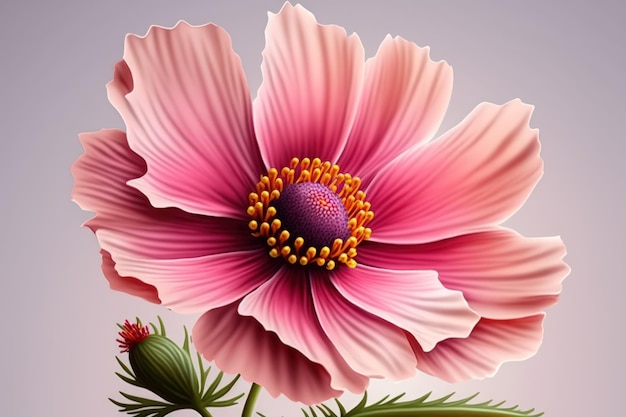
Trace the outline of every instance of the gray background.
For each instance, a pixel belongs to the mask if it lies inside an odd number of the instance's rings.
[[[364,1],[303,1],[321,23],[334,23],[358,33],[370,57],[388,32],[431,47],[434,59],[445,59],[454,67],[455,85],[451,104],[442,131],[454,125],[482,100],[502,103],[516,97],[537,106],[531,124],[539,128],[546,173],[533,195],[508,224],[528,236],[561,235],[569,248],[567,260],[573,270],[564,287],[560,303],[548,311],[544,343],[538,354],[526,362],[506,363],[494,378],[452,385],[421,375],[400,385],[380,380],[372,384],[373,397],[407,390],[413,397],[433,389],[438,396],[455,390],[461,395],[482,391],[480,399],[503,399],[545,411],[547,416],[618,416],[623,397],[624,361],[624,300],[626,276],[623,271],[625,225],[624,214],[624,131],[626,84],[624,77],[625,6],[620,2],[518,2]],[[261,81],[260,70],[267,11],[279,11],[283,0],[250,1],[64,0],[46,2],[3,0],[0,6],[1,151],[0,155],[1,287],[2,360],[0,406],[3,416],[120,416],[106,398],[127,387],[115,377],[116,322],[137,315],[148,321],[162,314],[173,336],[180,337],[182,325],[192,326],[196,317],[180,316],[126,295],[110,291],[99,270],[98,244],[91,232],[78,226],[90,216],[70,201],[72,180],[68,167],[82,153],[76,134],[106,127],[123,127],[121,119],[107,101],[104,85],[112,76],[113,64],[122,57],[124,35],[128,32],[144,34],[151,24],[171,26],[182,18],[196,25],[212,21],[227,28],[242,59],[253,96]],[[298,406],[263,394],[257,410],[269,416],[298,415]],[[239,415],[240,409],[218,410],[217,415]]]

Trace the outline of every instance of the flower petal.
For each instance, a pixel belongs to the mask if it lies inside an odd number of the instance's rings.
[[[543,324],[544,314],[504,321],[497,320],[481,319],[469,337],[464,339],[449,339],[442,342],[429,352],[424,352],[417,343],[413,344],[418,362],[418,369],[449,382],[456,382],[493,376],[503,362],[525,360],[535,354],[541,343],[543,335]]]
[[[569,268],[562,260],[565,254],[564,244],[559,237],[537,238],[526,238],[513,231],[503,228],[489,231],[461,236],[426,244],[412,245],[392,245],[369,242],[359,247],[359,262],[381,268],[416,270],[423,269],[436,270],[442,283],[446,288],[461,291],[471,308],[482,316],[497,319],[509,319],[537,314],[556,302],[561,291],[561,282],[569,272]]]
[[[282,343],[275,333],[267,331],[253,318],[238,315],[236,303],[209,311],[201,316],[192,331],[192,338],[196,348],[209,361],[214,361],[221,371],[233,374],[240,374],[245,380],[259,384],[274,397],[283,394],[293,401],[298,401],[309,405],[321,402],[330,398],[339,396],[342,392],[330,388],[330,376],[321,365],[312,362],[295,349]]]
[[[102,258],[102,270],[112,290],[124,292],[128,294],[142,298],[153,303],[160,304],[161,302],[158,296],[158,292],[154,286],[145,283],[133,277],[121,277],[115,269],[115,263],[112,259],[111,254],[104,250],[100,251]]]
[[[195,257],[223,252],[247,250],[258,247],[253,238],[246,239],[250,234],[245,222],[226,218],[217,218],[191,214],[176,208],[155,209],[141,192],[127,185],[127,181],[140,176],[146,171],[145,162],[129,148],[124,131],[110,129],[80,135],[80,140],[86,152],[71,166],[75,179],[72,197],[82,208],[96,212],[96,216],[84,224],[96,232],[106,230],[111,242],[101,242],[104,248],[115,256],[121,251],[128,256],[159,259]]]
[[[202,312],[229,304],[239,299],[273,276],[280,265],[269,261],[266,249],[259,249],[255,251],[223,253],[194,258],[172,259],[141,259],[120,255],[114,258],[119,275],[138,277],[141,281],[155,286],[163,305],[182,313],[193,313]],[[101,239],[109,244],[108,235]]]
[[[467,337],[480,317],[469,308],[461,293],[447,289],[438,281],[436,271],[401,271],[375,268],[360,264],[355,269],[345,268],[337,269],[329,278],[342,295],[349,301],[363,309],[380,317],[407,331],[415,337],[426,351],[431,350],[438,342],[451,337]]]
[[[79,140],[85,152],[72,164],[71,171],[75,180],[72,192],[72,198],[82,209],[107,214],[115,214],[121,211],[126,211],[130,216],[145,200],[137,196],[141,194],[126,185],[127,181],[144,174],[146,169],[144,160],[133,152],[128,145],[125,132],[117,129],[103,129],[99,131],[79,134]],[[129,199],[128,194],[136,197]],[[117,205],[118,199],[122,201]]]
[[[327,271],[310,270],[313,300],[318,318],[325,333],[351,368],[361,374],[371,377],[385,377],[395,380],[400,380],[412,377],[415,373],[415,356],[403,331],[383,320],[363,310],[344,299],[327,279]]]
[[[351,369],[327,337],[320,325],[314,309],[309,280],[305,270],[283,267],[274,277],[245,297],[239,305],[239,313],[248,316],[252,316],[258,320],[266,330],[275,332],[282,342],[298,350],[312,361],[321,364],[330,375],[332,388],[340,390],[347,390],[357,393],[363,392],[368,382],[367,378]]]
[[[381,45],[376,55],[366,63],[364,86],[356,118],[347,143],[338,163],[344,171],[360,177],[364,184],[368,184],[378,170],[411,146],[430,140],[439,127],[447,108],[452,90],[452,68],[444,61],[435,62],[430,59],[428,47],[422,48],[399,37],[393,38],[388,35]]]
[[[478,106],[464,121],[437,140],[426,145],[412,148],[390,163],[379,172],[367,189],[368,198],[376,215],[370,224],[373,241],[403,244],[428,242],[477,231],[504,221],[522,205],[541,176],[543,163],[539,155],[540,146],[536,129],[530,129],[528,124],[533,107],[525,104],[517,99],[501,106],[485,103]]]
[[[361,86],[364,55],[363,47],[355,33],[348,38],[344,29],[333,25],[319,25],[312,14],[301,6],[286,3],[277,15],[270,14],[266,34],[266,47],[263,53],[262,73],[263,81],[254,104],[254,122],[261,152],[267,165],[279,168],[287,165],[293,157],[318,157],[323,160],[336,161],[344,145],[355,114],[357,100]]]
[[[127,36],[123,61],[117,64],[114,79],[108,86],[110,99],[125,121],[131,148],[146,160],[148,169],[145,176],[130,183],[149,197],[155,207],[177,207],[192,213],[239,218],[246,218],[247,196],[264,170],[254,135],[249,92],[239,57],[233,52],[228,34],[221,28],[212,24],[196,27],[180,22],[173,29],[167,29],[153,26],[145,37]]]

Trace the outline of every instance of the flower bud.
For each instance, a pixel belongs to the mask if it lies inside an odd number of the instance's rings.
[[[189,353],[165,336],[157,334],[149,334],[148,327],[143,327],[139,324],[130,324],[127,320],[120,335],[124,340],[119,340],[121,348],[129,352],[129,360],[137,381],[143,384],[148,389],[162,398],[174,404],[185,405],[199,404],[200,400],[198,378],[191,359]]]

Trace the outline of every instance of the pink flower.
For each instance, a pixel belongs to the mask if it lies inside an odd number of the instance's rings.
[[[447,107],[452,87],[452,69],[444,62],[430,61],[429,50],[399,38],[386,37],[375,56],[364,63],[363,49],[357,35],[347,36],[342,27],[318,25],[312,13],[287,3],[277,15],[270,15],[262,64],[263,82],[253,103],[242,68],[225,30],[212,24],[194,28],[182,21],[172,29],[153,27],[145,37],[127,36],[123,60],[116,65],[114,79],[108,86],[109,98],[125,121],[127,132],[111,129],[80,135],[86,153],[72,167],[76,180],[73,197],[82,207],[97,214],[85,224],[95,232],[102,248],[103,270],[112,287],[184,313],[203,313],[192,331],[196,348],[223,370],[260,384],[270,392],[309,404],[339,395],[344,390],[361,393],[373,376],[400,380],[413,376],[416,368],[451,382],[492,375],[503,361],[526,359],[536,351],[542,339],[543,310],[556,302],[569,267],[561,261],[566,251],[559,238],[526,238],[499,225],[521,206],[543,173],[536,130],[528,128],[532,107],[517,100],[501,105],[482,103],[457,126],[432,142]]]

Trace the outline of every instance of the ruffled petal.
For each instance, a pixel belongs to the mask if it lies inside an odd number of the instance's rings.
[[[493,376],[503,362],[525,360],[535,354],[541,344],[543,336],[543,314],[533,316],[504,321],[481,319],[469,337],[464,339],[450,339],[442,342],[429,352],[424,352],[413,339],[413,344],[418,363],[418,369],[424,372],[450,382],[456,382]]]
[[[424,243],[481,230],[501,223],[514,213],[525,201],[542,174],[543,163],[539,155],[540,147],[537,130],[529,128],[529,121],[533,107],[525,104],[516,99],[502,106],[485,103],[478,106],[464,121],[437,140],[426,145],[412,148],[391,162],[378,173],[366,191],[376,216],[370,224],[373,241],[402,244]]]
[[[375,267],[405,270],[437,270],[440,280],[446,288],[461,291],[471,308],[484,317],[495,319],[509,319],[537,314],[556,302],[561,291],[561,283],[569,272],[569,267],[563,261],[566,252],[564,244],[559,237],[526,238],[511,230],[501,228],[495,230],[456,237],[426,244],[412,245],[391,245],[372,242],[365,243],[359,247],[358,261]]]
[[[191,214],[176,208],[154,208],[140,191],[127,185],[128,180],[142,176],[146,169],[145,162],[129,148],[124,131],[109,129],[80,135],[80,140],[86,152],[71,166],[75,179],[72,197],[84,209],[96,212],[96,216],[84,223],[102,238],[104,232],[109,239],[100,242],[114,257],[121,252],[128,256],[143,258],[164,259],[197,257],[215,253],[248,250],[258,247],[258,243],[252,238],[244,221]]]
[[[312,14],[301,6],[286,3],[277,15],[270,14],[266,34],[266,47],[263,53],[262,73],[263,81],[254,104],[254,124],[261,152],[267,165],[279,168],[288,165],[291,158],[318,157],[323,160],[336,161],[344,145],[354,118],[358,96],[361,86],[364,61],[364,50],[356,34],[347,37],[344,28],[332,25],[319,25]]]
[[[275,333],[266,331],[253,317],[238,315],[236,303],[230,305],[209,311],[201,316],[192,331],[192,337],[195,347],[209,361],[214,361],[220,370],[232,374],[240,374],[245,380],[259,384],[274,397],[283,394],[293,401],[298,401],[308,405],[315,404],[340,395],[341,391],[330,388],[330,376],[322,366],[309,360],[297,350],[282,343]]]
[[[403,331],[387,322],[363,310],[344,299],[327,279],[327,271],[310,270],[311,276],[312,294],[316,312],[323,330],[350,367],[359,373],[371,377],[385,377],[394,380],[400,380],[412,377],[415,373],[415,356]]]
[[[99,131],[79,134],[79,140],[85,152],[72,164],[71,171],[75,180],[72,191],[72,198],[82,209],[109,215],[124,213],[124,217],[131,215],[147,201],[144,196],[142,200],[140,193],[126,185],[127,180],[143,175],[146,169],[144,160],[131,150],[128,145],[125,132],[117,129],[103,129]]]
[[[158,292],[154,286],[145,283],[133,277],[121,277],[115,269],[115,263],[112,259],[111,254],[104,250],[100,251],[102,258],[102,271],[109,283],[111,289],[117,291],[124,292],[128,294],[142,298],[153,303],[160,304],[161,302],[158,296]]]
[[[124,60],[117,64],[114,79],[108,86],[110,99],[125,121],[131,148],[147,161],[146,175],[130,183],[149,197],[154,207],[177,207],[192,213],[237,218],[246,218],[247,196],[264,170],[253,131],[250,95],[239,57],[233,52],[228,34],[221,28],[212,24],[196,27],[180,22],[173,29],[152,27],[145,37],[130,35],[126,38]]]
[[[431,350],[438,342],[451,337],[467,337],[480,317],[467,304],[460,292],[447,289],[438,281],[436,271],[401,271],[375,268],[360,264],[355,269],[345,268],[337,269],[330,277],[333,284],[346,299],[364,310],[380,317],[407,331],[415,337],[426,351]]]
[[[355,393],[363,392],[368,382],[367,378],[351,369],[327,337],[320,325],[314,308],[309,280],[305,270],[284,267],[271,279],[243,299],[239,306],[239,313],[248,316],[252,316],[261,323],[266,330],[275,332],[282,342],[296,349],[312,361],[321,364],[331,376],[331,387],[338,390],[348,390]]]
[[[194,258],[174,259],[141,259],[120,255],[114,258],[119,275],[138,277],[141,281],[155,286],[163,305],[182,313],[198,313],[229,304],[243,297],[273,276],[280,264],[268,261],[267,251],[263,248],[252,251],[223,253]],[[102,239],[111,244],[106,236]]]
[[[344,171],[360,177],[364,184],[368,184],[378,170],[411,146],[430,140],[439,127],[447,108],[452,90],[452,68],[444,61],[435,62],[430,59],[428,47],[422,48],[399,37],[393,38],[388,35],[381,45],[376,55],[366,63],[363,92],[360,100],[356,118],[346,145],[338,163]]]

